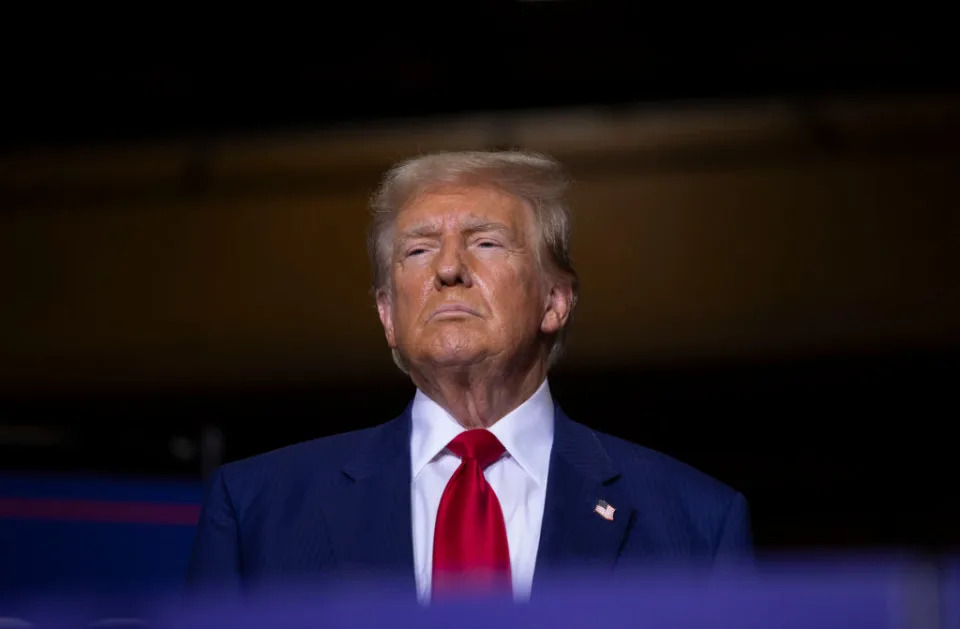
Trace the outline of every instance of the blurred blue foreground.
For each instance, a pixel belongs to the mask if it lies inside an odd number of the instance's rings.
[[[902,628],[960,629],[960,561],[951,566],[876,560],[860,561],[838,558],[820,562],[761,562],[750,570],[704,575],[671,570],[629,575],[574,575],[540,586],[529,603],[485,600],[467,600],[424,606],[416,603],[407,584],[374,579],[340,584],[293,584],[246,594],[243,600],[212,592],[188,599],[179,591],[153,591],[128,588],[118,592],[76,587],[73,591],[20,593],[16,598],[5,596],[0,604],[0,627],[116,627],[199,628],[414,627],[432,628],[583,627],[718,628]]]

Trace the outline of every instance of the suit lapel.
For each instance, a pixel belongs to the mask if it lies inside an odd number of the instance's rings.
[[[634,510],[630,500],[619,483],[619,473],[593,431],[570,420],[557,408],[554,441],[550,464],[544,513],[536,566],[536,582],[540,583],[568,569],[582,570],[586,569],[609,570],[613,567],[634,517]],[[594,511],[599,500],[607,501],[615,510],[610,521]]]
[[[339,571],[366,577],[379,575],[411,588],[415,588],[412,541],[411,505],[410,416],[408,407],[404,414],[377,429],[368,445],[343,470],[342,484],[335,490],[333,499],[324,506],[324,516],[333,546],[334,561]]]

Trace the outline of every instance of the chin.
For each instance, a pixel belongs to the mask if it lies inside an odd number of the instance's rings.
[[[444,342],[429,348],[421,354],[422,361],[436,366],[468,366],[482,360],[488,353],[480,346],[470,343],[457,342],[457,343]]]
[[[438,352],[431,352],[424,356],[424,361],[436,366],[448,367],[467,366],[481,361],[486,354],[478,351],[471,351],[461,348],[453,350]]]

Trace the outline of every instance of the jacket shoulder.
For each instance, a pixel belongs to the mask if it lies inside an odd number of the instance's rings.
[[[397,424],[405,420],[402,416],[388,422],[371,427],[297,443],[222,465],[217,472],[235,503],[248,503],[258,496],[286,495],[308,482],[318,486],[331,486],[340,480],[343,470],[358,454],[370,448],[388,430],[398,428]]]

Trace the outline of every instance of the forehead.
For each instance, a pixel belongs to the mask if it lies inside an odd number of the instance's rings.
[[[450,186],[431,187],[407,203],[399,212],[396,218],[397,232],[401,234],[410,229],[432,226],[438,230],[463,228],[477,222],[499,223],[519,233],[525,232],[533,216],[531,208],[525,201],[494,186]]]

